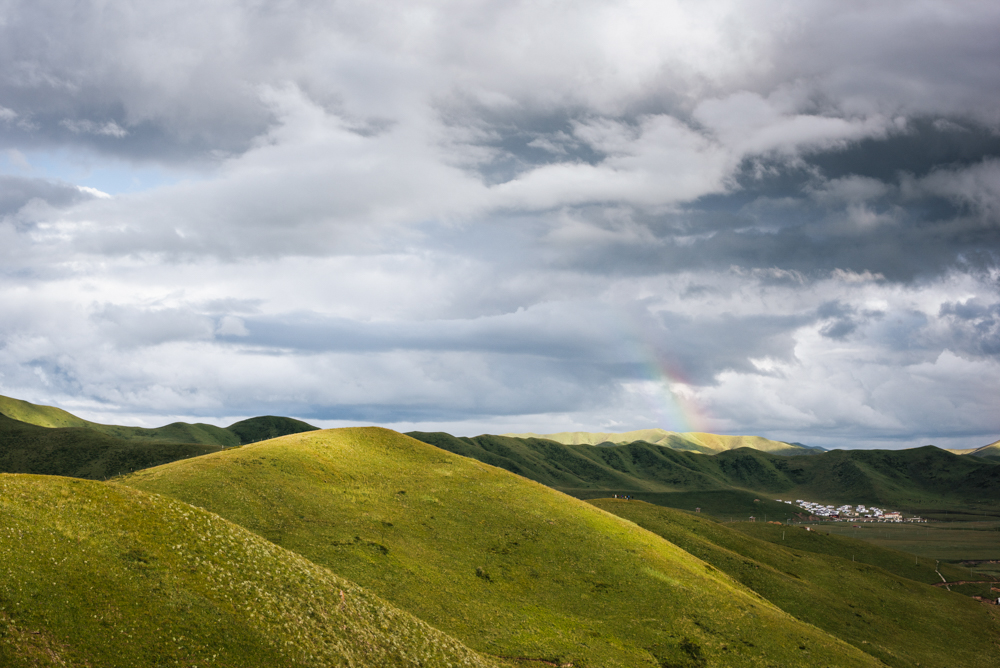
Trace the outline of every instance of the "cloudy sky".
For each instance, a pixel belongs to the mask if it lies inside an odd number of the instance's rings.
[[[980,1],[503,1],[123,0],[6,0],[0,4],[0,394],[62,407],[93,420],[151,426],[179,419],[225,424],[253,414],[294,415],[325,427],[362,423],[463,434],[649,428],[755,434],[828,447],[982,446],[1000,435],[1000,4]]]

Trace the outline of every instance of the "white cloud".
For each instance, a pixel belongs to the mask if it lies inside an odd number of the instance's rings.
[[[664,382],[647,374],[667,369],[675,388],[703,406],[716,428],[819,443],[912,442],[922,431],[953,439],[1000,430],[986,397],[996,396],[993,333],[999,168],[989,129],[1000,123],[995,40],[1000,10],[976,2],[794,3],[587,1],[579,3],[442,2],[288,3],[279,11],[235,1],[61,11],[22,1],[0,33],[7,65],[0,77],[0,116],[9,164],[38,178],[0,176],[0,391],[45,403],[65,401],[103,419],[317,412],[318,418],[493,431],[634,428],[671,417],[648,401]],[[179,168],[188,178],[137,193],[103,185],[109,169]],[[917,145],[925,125],[944,135],[945,151]]]
[[[101,199],[110,199],[113,197],[109,194],[92,187],[84,186],[77,185],[76,188],[81,192],[92,196]]]

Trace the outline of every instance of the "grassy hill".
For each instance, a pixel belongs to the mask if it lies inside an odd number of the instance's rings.
[[[776,441],[757,436],[741,436],[721,435],[698,432],[677,433],[657,428],[617,433],[567,432],[548,434],[506,434],[502,436],[527,439],[543,439],[569,445],[627,444],[640,441],[683,451],[699,452],[709,454],[745,447],[778,454],[809,454],[823,449]]]
[[[905,668],[912,666],[996,666],[1000,655],[1000,615],[995,606],[988,606],[967,597],[930,586],[939,579],[930,560],[918,565],[911,555],[799,528],[750,523],[725,526],[706,518],[637,501],[606,499],[592,501],[596,506],[630,520],[668,540],[724,572],[789,613],[836,636],[894,667]],[[980,579],[964,569],[949,566],[948,578]]]
[[[862,503],[923,512],[952,509],[989,513],[1000,513],[1000,463],[979,458],[958,456],[932,446],[899,451],[871,450],[840,450],[803,456],[781,456],[746,448],[724,451],[714,455],[680,451],[643,442],[613,446],[571,445],[543,439],[494,436],[456,437],[443,433],[412,432],[410,436],[450,451],[497,466],[584,499],[626,494],[660,505],[692,510],[697,506],[720,517],[770,514],[775,518],[789,517],[792,507],[774,502],[774,498],[791,499],[801,498],[824,503]]]
[[[627,521],[528,480],[381,428],[312,431],[176,462],[130,475],[124,483],[140,489],[173,496],[221,515],[356,582],[475,649],[493,655],[577,666],[640,667],[727,665],[875,666],[876,659],[810,625],[801,623],[715,569],[659,537]]]
[[[50,666],[152,667],[161,666],[319,667],[340,666],[450,666],[485,667],[498,665],[352,583],[217,516],[184,503],[117,485],[55,477],[0,474],[0,665],[11,668]]]
[[[164,441],[174,443],[193,443],[229,447],[289,434],[315,430],[314,426],[292,418],[269,416],[251,418],[223,428],[208,424],[176,422],[162,427],[150,428],[100,424],[85,420],[58,408],[33,404],[25,401],[0,396],[0,414],[21,422],[45,428],[80,428],[89,429],[121,440],[138,441]]]

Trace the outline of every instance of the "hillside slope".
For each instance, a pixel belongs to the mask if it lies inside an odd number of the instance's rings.
[[[0,665],[11,668],[47,666],[238,666],[247,668],[356,666],[447,666],[488,667],[497,664],[336,575],[225,520],[184,503],[116,485],[56,477],[0,474]]]
[[[322,431],[286,437],[149,469],[126,478],[126,485],[173,496],[211,510],[366,587],[478,650],[494,655],[528,658],[578,666],[639,667],[722,665],[873,666],[878,662],[850,645],[795,619],[667,541],[619,518],[531,481],[384,429],[370,428]]]
[[[671,448],[676,450],[698,452],[709,454],[746,447],[766,452],[781,454],[809,454],[818,450],[799,445],[776,441],[757,436],[743,436],[721,435],[698,432],[677,433],[657,428],[616,433],[576,432],[567,432],[548,434],[506,434],[502,436],[527,439],[543,439],[569,445],[627,444],[639,441]]]
[[[410,436],[450,451],[494,465],[581,498],[628,494],[660,505],[690,509],[697,506],[720,516],[770,515],[785,518],[794,509],[774,502],[774,498],[792,499],[801,498],[829,503],[863,503],[915,510],[944,508],[985,509],[994,512],[1000,509],[1000,464],[988,460],[958,456],[932,446],[899,451],[871,450],[839,450],[803,456],[781,456],[746,448],[711,455],[679,451],[639,441],[617,446],[566,445],[543,439],[494,436],[456,437],[443,433],[412,432]]]
[[[891,666],[994,667],[1000,656],[1000,615],[994,606],[988,606],[961,595],[930,586],[937,578],[932,560],[919,564],[909,555],[797,528],[748,523],[736,524],[751,533],[770,534],[773,543],[698,516],[637,501],[606,499],[592,501],[596,506],[637,523],[718,568],[799,619],[806,621],[860,648]],[[978,579],[967,571],[962,574],[969,579]],[[961,569],[953,568],[955,579]]]

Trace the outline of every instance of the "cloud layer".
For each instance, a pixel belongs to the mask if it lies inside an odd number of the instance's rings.
[[[978,2],[830,2],[284,3],[268,5],[231,0],[217,3],[5,3],[0,20],[0,393],[67,407],[94,419],[152,424],[180,417],[217,421],[263,413],[289,414],[332,425],[358,421],[459,432],[704,428],[829,446],[980,445],[998,438],[1000,386],[1000,69],[1000,10]]]

